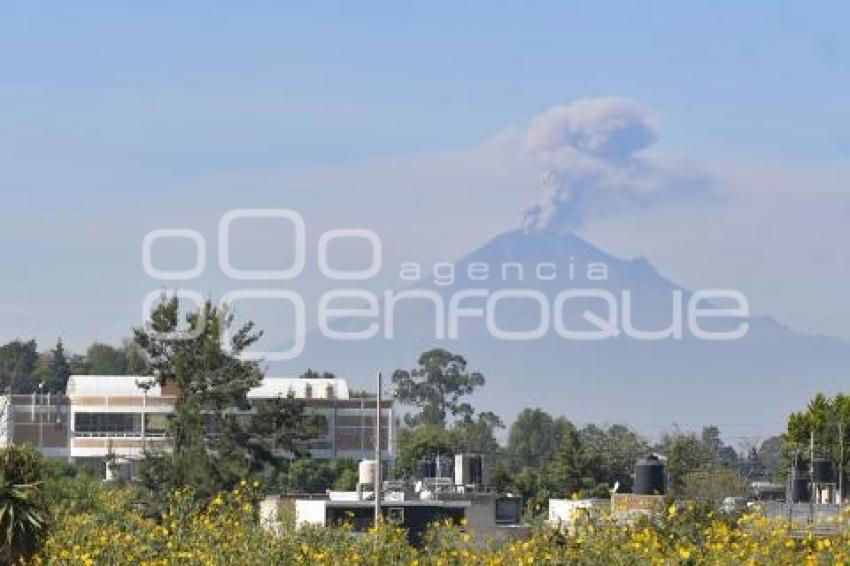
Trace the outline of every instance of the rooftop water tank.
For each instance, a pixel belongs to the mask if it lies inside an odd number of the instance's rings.
[[[376,477],[376,467],[375,460],[363,460],[359,462],[358,469],[358,484],[367,484],[374,485]]]
[[[656,455],[651,455],[637,461],[635,465],[635,479],[633,491],[635,494],[650,495],[663,495],[666,490],[666,481],[665,464]]]

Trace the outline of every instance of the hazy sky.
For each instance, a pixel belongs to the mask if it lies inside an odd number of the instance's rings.
[[[0,340],[33,336],[45,343],[62,335],[75,350],[96,339],[116,343],[140,317],[142,297],[160,284],[144,275],[141,260],[142,238],[152,228],[194,227],[207,237],[208,272],[183,286],[216,296],[230,288],[215,265],[215,227],[222,214],[233,207],[286,206],[304,214],[312,247],[321,230],[332,227],[368,227],[384,238],[387,264],[406,258],[454,259],[499,232],[519,226],[524,210],[540,199],[541,162],[526,147],[530,121],[555,107],[591,97],[612,96],[629,100],[651,119],[656,141],[645,149],[653,163],[674,163],[710,184],[710,198],[669,202],[588,218],[579,230],[595,244],[623,256],[645,255],[667,276],[689,287],[723,286],[744,289],[757,313],[768,313],[799,330],[850,337],[850,251],[850,40],[847,3],[620,2],[356,4],[257,2],[227,8],[206,2],[86,3],[17,3],[4,6],[0,17]],[[177,249],[159,254],[163,266],[186,264]],[[272,250],[243,241],[262,261]]]

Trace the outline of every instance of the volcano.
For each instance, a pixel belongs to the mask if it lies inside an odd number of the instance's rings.
[[[604,252],[576,235],[517,230],[502,234],[455,262],[441,277],[424,278],[411,288],[441,299],[445,307],[462,291],[468,295],[456,304],[464,308],[479,309],[497,292],[518,289],[528,296],[501,299],[491,322],[507,332],[530,332],[540,326],[544,301],[551,312],[548,329],[530,340],[504,340],[493,335],[484,316],[458,316],[454,335],[449,320],[442,321],[449,330],[441,334],[433,300],[397,300],[393,306],[393,338],[385,338],[385,328],[376,337],[361,341],[333,341],[316,330],[307,336],[304,353],[274,370],[296,375],[309,367],[348,378],[352,387],[372,388],[372,377],[378,369],[389,375],[396,368],[413,368],[419,352],[440,346],[465,357],[471,368],[484,373],[488,381],[473,401],[478,409],[495,411],[508,421],[525,407],[539,407],[577,422],[624,423],[650,434],[671,426],[695,427],[707,424],[746,426],[748,435],[765,435],[781,431],[788,412],[800,409],[815,392],[833,393],[844,389],[850,376],[850,344],[834,338],[798,333],[768,317],[708,321],[702,327],[715,331],[734,329],[744,322],[748,330],[740,339],[721,341],[699,339],[686,329],[680,339],[641,340],[620,332],[619,336],[596,340],[566,339],[553,328],[556,316],[571,330],[590,332],[600,327],[584,313],[605,314],[608,306],[596,296],[573,299],[554,309],[558,295],[567,290],[594,289],[614,296],[622,313],[628,305],[630,324],[638,330],[659,332],[672,326],[679,303],[687,320],[687,308],[695,293],[663,277],[646,259],[621,259]],[[343,319],[333,322],[333,328],[350,331],[364,328],[368,321]],[[630,304],[623,304],[624,291]]]

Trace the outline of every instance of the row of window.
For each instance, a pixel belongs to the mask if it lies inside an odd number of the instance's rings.
[[[76,436],[141,436],[142,430],[141,422],[142,415],[131,413],[76,413],[74,420],[74,432]],[[149,413],[144,415],[145,419],[145,436],[164,436],[168,420],[167,414]]]
[[[142,436],[142,413],[97,413],[81,412],[74,415],[74,435],[86,437],[115,437]],[[335,433],[338,449],[363,449],[372,445],[374,433],[373,427],[368,426],[337,426]],[[168,414],[156,413],[145,413],[145,436],[164,436],[168,423]],[[315,443],[330,443],[329,424],[325,417],[321,416],[317,419],[318,431]],[[388,437],[388,428],[382,425],[381,433],[385,444]],[[209,427],[211,435],[216,433],[213,427]],[[241,414],[240,418],[250,418]]]

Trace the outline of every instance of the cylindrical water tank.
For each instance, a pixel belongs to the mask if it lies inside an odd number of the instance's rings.
[[[808,502],[810,498],[810,486],[809,479],[806,477],[793,476],[791,480],[790,493],[791,502],[794,503]]]
[[[363,460],[359,462],[358,468],[359,484],[374,484],[376,477],[376,465],[374,460]]]
[[[666,482],[665,465],[660,459],[653,455],[638,460],[635,465],[635,479],[633,491],[635,494],[650,495],[661,495],[665,493],[666,489]]]
[[[831,483],[833,480],[832,462],[825,458],[814,458],[812,462],[812,481],[815,483]]]

